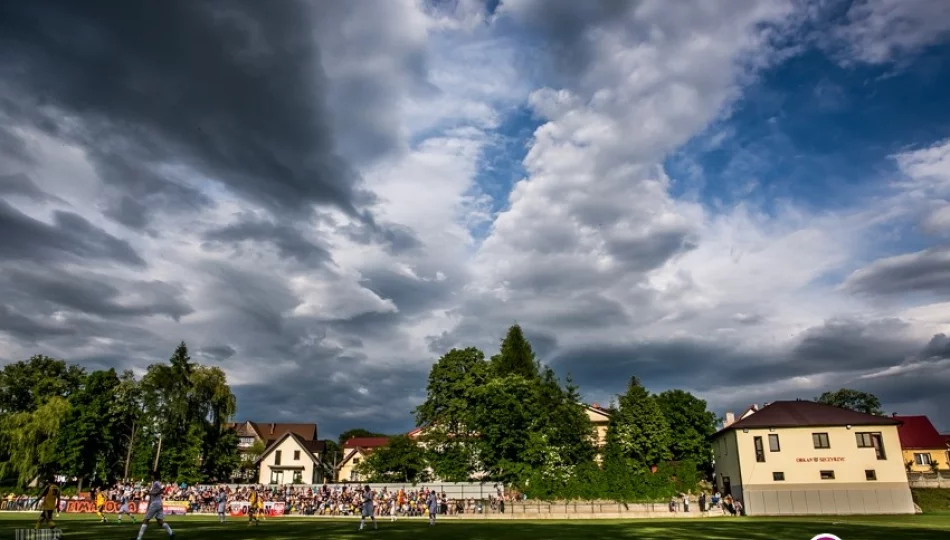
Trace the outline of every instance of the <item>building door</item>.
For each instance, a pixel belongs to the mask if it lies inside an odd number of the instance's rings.
[[[731,484],[730,479],[728,476],[724,476],[723,479],[723,491],[722,495],[725,496],[727,495],[731,495]]]

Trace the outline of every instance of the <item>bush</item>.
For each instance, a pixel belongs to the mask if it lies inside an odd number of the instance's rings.
[[[937,512],[945,512],[950,511],[950,489],[926,488],[912,489],[914,501],[921,509],[924,513]]]
[[[531,499],[552,501],[557,500],[608,500],[628,503],[666,501],[671,497],[685,492],[697,490],[700,479],[695,464],[691,462],[679,462],[660,465],[655,472],[622,460],[607,462],[602,468],[593,463],[575,466],[566,480],[558,480],[533,471],[519,489]]]

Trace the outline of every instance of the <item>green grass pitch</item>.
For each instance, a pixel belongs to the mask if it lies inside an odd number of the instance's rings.
[[[231,519],[224,526],[207,517],[170,517],[169,522],[176,531],[176,540],[346,540],[364,538],[403,540],[423,540],[427,538],[443,540],[627,540],[810,540],[820,533],[832,533],[844,540],[943,540],[950,538],[950,513],[913,516],[798,518],[722,518],[693,520],[527,521],[462,521],[446,519],[430,529],[425,520],[404,519],[395,523],[380,521],[378,530],[357,531],[358,519],[338,519],[272,518],[253,528],[248,527],[245,519]],[[138,526],[127,522],[120,524],[100,524],[93,515],[65,515],[56,521],[66,540],[128,540],[136,537]],[[35,516],[22,514],[0,514],[0,540],[13,539],[15,528],[33,528]],[[153,524],[144,538],[158,540],[168,537]]]

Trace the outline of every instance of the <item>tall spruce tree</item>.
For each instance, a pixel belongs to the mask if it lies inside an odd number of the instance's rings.
[[[664,416],[658,403],[642,385],[637,377],[631,377],[626,393],[620,396],[617,410],[612,416],[608,429],[605,454],[607,460],[623,460],[639,467],[650,467],[671,459],[672,455],[671,451],[672,435],[668,421]]]
[[[530,343],[524,335],[521,326],[517,324],[511,326],[501,344],[501,351],[490,359],[495,375],[502,377],[509,375],[516,375],[527,378],[537,378],[539,374],[538,365]]]

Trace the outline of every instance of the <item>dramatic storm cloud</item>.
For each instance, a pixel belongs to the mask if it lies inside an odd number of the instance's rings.
[[[196,360],[224,368],[237,394],[241,419],[318,422],[327,436],[355,426],[390,432],[409,429],[432,361],[452,346],[480,346],[492,355],[508,324],[521,323],[543,361],[579,383],[586,400],[606,402],[635,374],[654,390],[681,387],[706,398],[717,411],[848,386],[875,391],[890,411],[930,414],[939,427],[950,430],[945,388],[950,381],[950,105],[944,89],[950,84],[950,22],[936,1],[772,2],[458,0],[72,2],[47,0],[0,4],[0,363],[44,353],[88,366],[142,369],[169,356],[179,339],[188,342]]]

